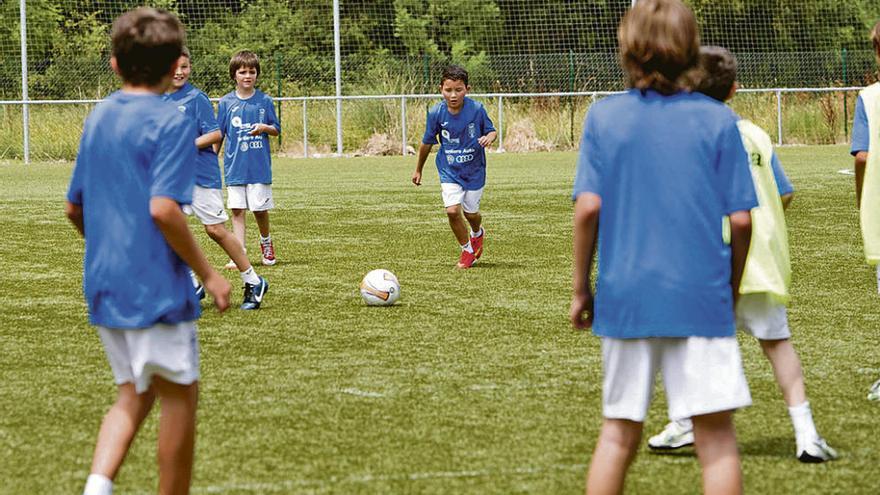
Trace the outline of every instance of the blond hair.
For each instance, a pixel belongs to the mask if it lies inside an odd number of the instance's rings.
[[[653,89],[663,94],[672,94],[682,88],[678,80],[682,74],[696,64],[699,50],[699,38],[697,25],[693,12],[679,0],[641,0],[626,15],[621,22],[618,32],[621,62],[628,77],[630,86],[639,89]]]

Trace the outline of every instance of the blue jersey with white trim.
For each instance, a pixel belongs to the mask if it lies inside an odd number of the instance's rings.
[[[199,137],[219,129],[212,104],[205,93],[187,82],[183,87],[176,91],[165,95],[166,99],[175,103],[179,111],[196,122]],[[198,150],[198,155],[196,169],[196,183],[199,187],[218,189],[222,188],[222,179],[217,156],[211,145]]]
[[[96,106],[85,122],[78,153],[67,196],[69,202],[82,206],[84,219],[85,255],[83,271],[83,286],[92,324],[115,329],[147,328],[159,323],[172,324],[198,319],[200,313],[199,303],[192,286],[188,267],[173,250],[151,216],[150,201],[156,196],[171,199],[181,204],[190,204],[195,181],[196,139],[195,124],[158,95],[132,94],[118,91]]]
[[[220,99],[218,110],[218,119],[220,128],[225,140],[224,162],[226,185],[231,186],[254,184],[271,184],[272,180],[269,136],[265,133],[255,136],[249,135],[256,124],[272,125],[281,133],[281,128],[277,118],[272,98],[257,89],[252,96],[246,99],[239,98],[234,90]]]
[[[485,150],[478,142],[479,138],[495,130],[483,105],[465,96],[462,107],[457,114],[450,113],[446,102],[442,101],[434,106],[428,111],[426,129],[422,142],[426,144],[437,144],[439,139],[440,149],[435,157],[441,183],[457,183],[467,190],[477,190],[485,186],[486,174],[486,161]]]

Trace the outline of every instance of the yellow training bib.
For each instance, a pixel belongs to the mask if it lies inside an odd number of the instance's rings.
[[[860,209],[860,221],[866,260],[871,265],[876,265],[880,260],[880,209],[880,83],[876,83],[864,89],[860,93],[867,114],[869,133],[869,141],[868,160],[865,172],[862,191]]]

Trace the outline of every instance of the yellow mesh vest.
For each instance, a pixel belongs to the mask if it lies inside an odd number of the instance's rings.
[[[880,82],[861,90],[860,95],[864,104],[868,120],[869,136],[868,162],[866,167],[863,184],[860,209],[860,220],[866,259],[869,264],[876,265],[880,260]]]
[[[773,145],[769,136],[761,128],[746,120],[739,120],[738,127],[746,150],[749,155],[751,172],[759,206],[751,210],[752,224],[751,242],[740,288],[740,294],[757,293],[768,293],[778,302],[783,304],[788,302],[791,272],[788,240],[783,207],[772,168]],[[729,219],[725,216],[723,226],[724,242],[730,243]]]

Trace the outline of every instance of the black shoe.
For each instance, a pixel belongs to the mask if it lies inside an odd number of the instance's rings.
[[[268,292],[269,285],[265,278],[259,276],[260,282],[259,284],[250,284],[246,283],[244,287],[244,293],[243,302],[239,309],[246,310],[252,310],[259,309],[264,296]]]

